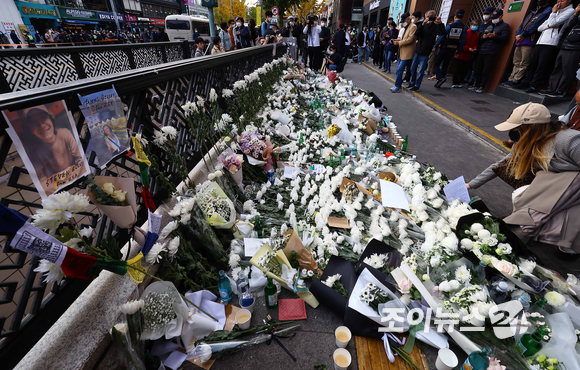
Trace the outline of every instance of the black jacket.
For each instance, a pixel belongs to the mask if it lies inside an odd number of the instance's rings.
[[[324,40],[320,41],[321,50],[323,50],[323,51],[327,49],[329,45],[331,34],[330,29],[327,27],[321,27],[321,31],[319,35],[319,36]]]
[[[566,50],[580,50],[580,16],[572,16],[566,25],[566,31],[569,31],[568,35],[564,39],[561,45],[561,49]]]
[[[367,32],[365,35],[365,33],[361,31],[358,35],[357,41],[357,45],[361,48],[363,44],[366,44],[368,47],[369,39],[369,35]]]
[[[334,43],[338,48],[339,53],[342,57],[346,56],[346,47],[345,43],[346,39],[345,32],[346,31],[338,29],[340,30],[335,31],[334,36]]]
[[[506,23],[504,21],[500,21],[498,24],[494,24],[491,22],[485,27],[481,31],[480,35],[479,54],[486,55],[493,55],[498,54],[500,50],[504,43],[508,40],[510,31],[510,26]],[[484,39],[483,37],[486,33],[490,33],[495,31],[495,36],[492,38],[488,38]]]
[[[418,42],[416,48],[416,54],[424,56],[430,54],[437,40],[437,36],[442,35],[446,33],[446,29],[444,23],[437,24],[431,23],[426,25],[421,24],[419,25],[415,34],[418,39]]]
[[[295,25],[292,27],[292,31],[291,31],[289,26],[286,26],[286,27],[282,29],[281,34],[284,37],[294,37],[298,38],[299,36],[298,27],[299,26]]]

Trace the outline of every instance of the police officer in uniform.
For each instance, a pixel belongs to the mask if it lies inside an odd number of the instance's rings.
[[[34,40],[34,36],[33,36],[27,31],[23,31],[24,35],[24,38],[29,47],[33,47],[36,48],[36,46]]]
[[[440,88],[445,81],[449,66],[454,56],[457,52],[462,50],[467,34],[467,28],[462,20],[466,12],[463,9],[458,9],[455,13],[454,22],[446,27],[446,34],[440,36],[435,46],[435,48],[441,45],[440,53],[436,57],[434,70],[435,70],[437,81],[434,88]]]

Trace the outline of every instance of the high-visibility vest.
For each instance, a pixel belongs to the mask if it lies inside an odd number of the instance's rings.
[[[27,35],[26,36],[27,41],[31,43],[34,42],[34,39],[32,35],[29,34]]]

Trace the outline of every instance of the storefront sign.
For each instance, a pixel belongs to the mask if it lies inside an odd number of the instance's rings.
[[[143,22],[150,22],[150,19],[148,18],[142,17],[138,17],[137,20]]]
[[[392,0],[391,3],[389,13],[389,17],[393,17],[394,21],[398,24],[400,22],[400,18],[403,13],[404,13],[406,6],[407,0]]]
[[[378,8],[380,5],[380,0],[376,0],[372,2],[371,1],[369,8],[369,10],[372,10]]]
[[[113,13],[103,12],[97,12],[98,17],[100,21],[109,22],[115,22],[115,16]],[[123,16],[119,14],[116,15],[118,21],[123,22],[124,20]]]
[[[354,7],[352,8],[352,12],[353,14],[357,13],[361,13],[363,12],[363,8],[361,7]]]
[[[135,15],[125,14],[124,17],[125,17],[125,21],[128,22],[135,22],[137,21],[137,17]]]
[[[522,10],[523,5],[523,1],[517,1],[519,2],[515,2],[509,5],[507,12],[509,13],[514,12],[518,12]]]
[[[23,16],[35,18],[50,18],[54,19],[58,18],[57,12],[54,6],[52,6],[16,1],[15,3],[18,8]]]
[[[88,20],[99,20],[99,18],[96,11],[81,9],[74,8],[58,7],[58,10],[61,18],[85,19]]]
[[[163,19],[150,18],[150,21],[152,25],[161,25],[161,26],[165,25],[165,20]]]

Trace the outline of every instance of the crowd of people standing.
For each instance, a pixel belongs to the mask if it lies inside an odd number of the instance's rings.
[[[55,30],[52,28],[48,28],[43,35],[37,29],[34,34],[27,31],[23,31],[23,41],[13,29],[8,35],[0,31],[0,44],[5,48],[21,47],[22,44],[26,44],[30,47],[71,46],[81,46],[107,44],[120,44],[146,42],[164,42],[169,41],[169,37],[163,28],[139,29],[118,31],[106,30],[86,30],[82,29],[66,30],[62,28]]]

